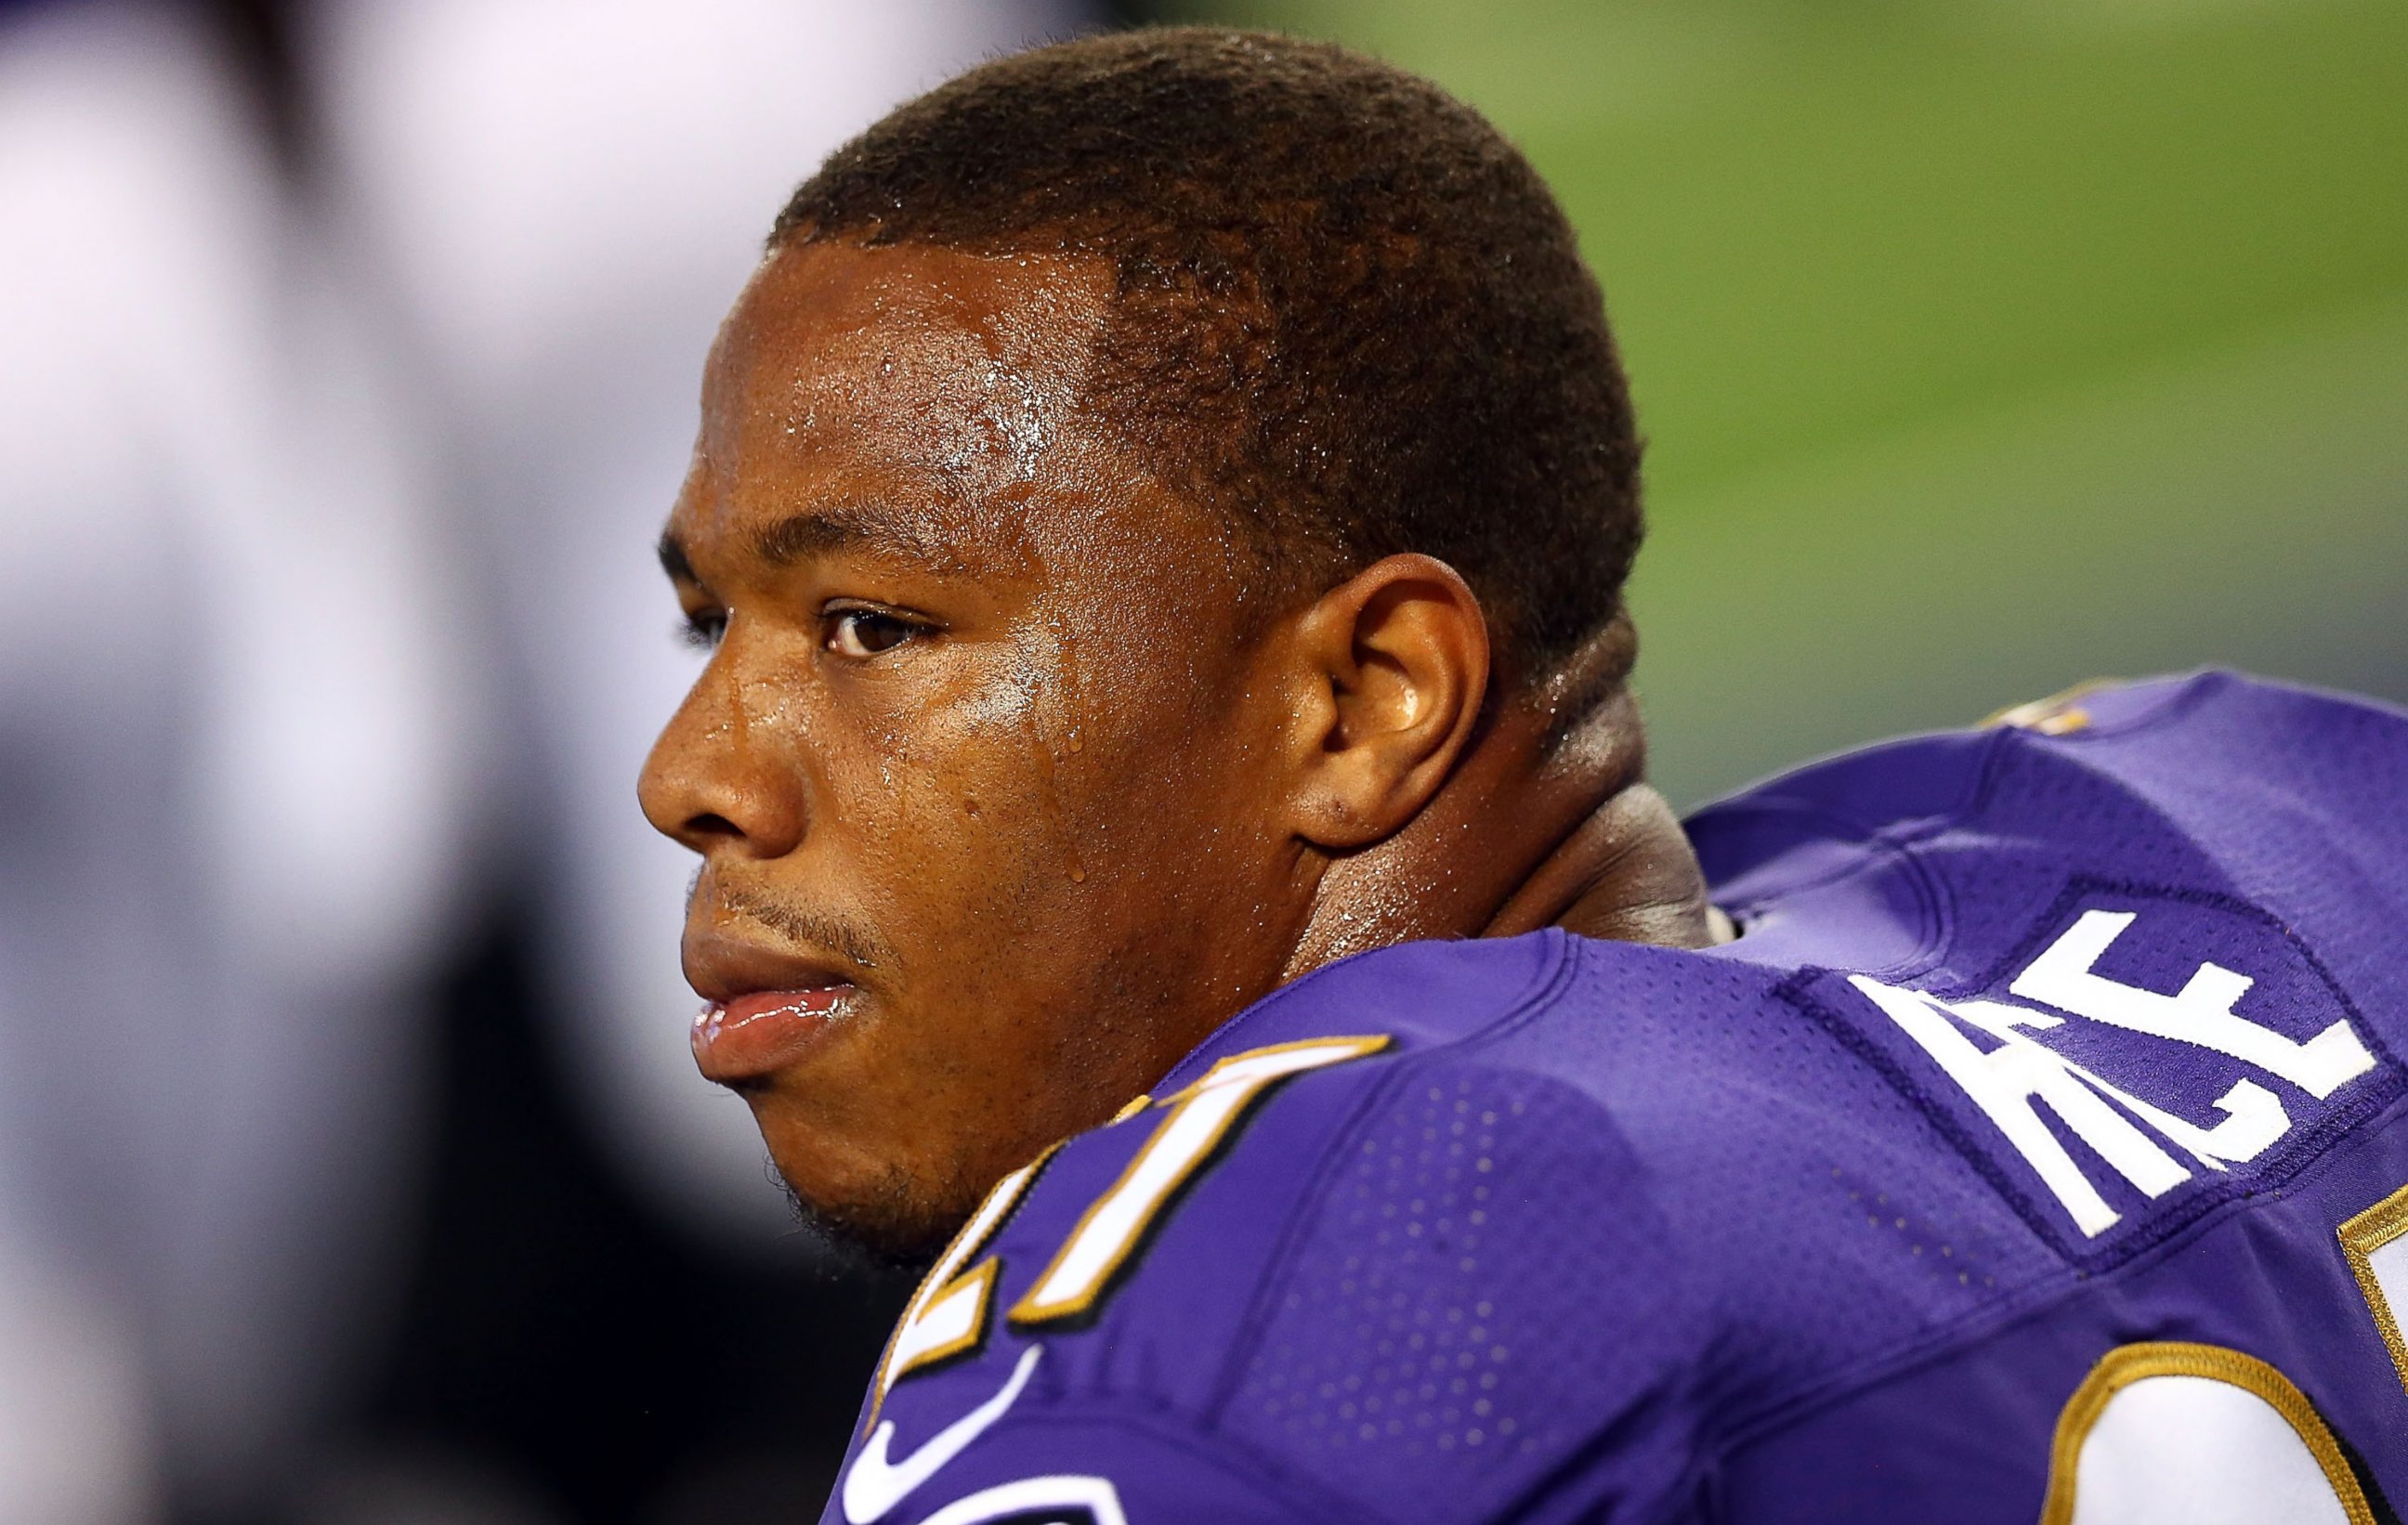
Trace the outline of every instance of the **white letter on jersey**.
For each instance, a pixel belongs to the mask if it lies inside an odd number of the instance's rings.
[[[2000,1042],[2000,1048],[1984,1053],[1938,1003],[1919,992],[1887,986],[1863,976],[1852,976],[1849,982],[1872,1000],[1933,1058],[2014,1146],[2072,1217],[2084,1234],[2094,1236],[2118,1221],[2120,1215],[2107,1204],[2039,1115],[2034,1103],[2045,1103],[2086,1144],[2152,1199],[2190,1177],[2184,1168],[2085,1082],[2065,1060],[2003,1023],[1984,1024]]]
[[[2338,1020],[2303,1044],[2237,1016],[2231,1009],[2254,980],[2211,962],[2200,965],[2179,993],[2172,996],[2121,984],[2092,973],[2095,962],[2135,919],[2134,913],[2091,910],[2085,914],[2011,984],[2011,991],[2106,1024],[2219,1051],[2277,1076],[2321,1098],[2375,1067],[2375,1060],[2344,1020]]]
[[[2290,1120],[2281,1100],[2251,1080],[2239,1080],[2213,1104],[2228,1116],[2213,1129],[2203,1129],[2164,1111],[2118,1088],[2080,1064],[2060,1058],[2065,1069],[2100,1094],[2111,1098],[2211,1169],[2221,1172],[2230,1163],[2255,1160],[2289,1130]],[[2007,1004],[1976,1000],[1945,1004],[1947,1010],[2002,1041],[2013,1041],[2017,1028],[2049,1029],[2062,1025],[2063,1019]]]

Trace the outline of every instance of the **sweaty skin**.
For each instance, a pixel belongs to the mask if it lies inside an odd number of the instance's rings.
[[[703,1072],[743,1093],[796,1198],[841,1232],[893,1256],[931,1251],[994,1182],[1055,1139],[1105,1120],[1238,1009],[1332,958],[1412,937],[1512,934],[1555,922],[1593,934],[1694,944],[1709,939],[1701,879],[1670,809],[1638,781],[1640,726],[1624,692],[1567,716],[1579,674],[1504,691],[1477,599],[1449,567],[1424,556],[1388,557],[1332,587],[1280,588],[1220,516],[1165,486],[1086,398],[1093,344],[1110,311],[1113,273],[1098,260],[834,242],[790,244],[765,263],[729,317],[708,363],[697,452],[663,538],[664,562],[710,660],[647,762],[640,795],[652,823],[702,855],[682,947],[688,978],[710,1005],[695,1034]],[[1611,663],[1619,629],[1583,660]]]

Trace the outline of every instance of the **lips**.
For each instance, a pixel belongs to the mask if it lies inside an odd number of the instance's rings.
[[[732,1086],[758,1080],[799,1061],[858,1015],[865,996],[842,959],[768,947],[724,929],[689,930],[683,949],[688,981],[709,1003],[695,1019],[690,1038],[696,1064],[707,1080]]]
[[[763,1077],[797,1061],[852,1013],[861,992],[852,983],[840,981],[803,989],[756,991],[707,1005],[695,1018],[690,1040],[697,1065],[706,1078],[720,1084],[736,1084]]]

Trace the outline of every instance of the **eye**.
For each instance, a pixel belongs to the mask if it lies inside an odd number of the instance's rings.
[[[678,630],[679,637],[688,646],[705,651],[714,650],[724,637],[727,622],[726,611],[716,609],[689,611]]]
[[[875,656],[901,645],[924,632],[924,625],[883,610],[859,607],[839,607],[827,612],[826,648],[846,658],[862,659]]]

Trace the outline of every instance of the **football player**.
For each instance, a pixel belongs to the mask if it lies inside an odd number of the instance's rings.
[[[2098,690],[1973,732],[1893,743],[1780,778],[1680,824],[1645,783],[1622,584],[1640,537],[1637,435],[1597,289],[1548,191],[1480,116],[1421,80],[1331,47],[1218,30],[1097,37],[991,63],[899,108],[796,192],[709,361],[700,441],[661,551],[709,664],[659,742],[641,786],[650,819],[702,856],[684,941],[701,1070],[746,1097],[796,1198],[832,1230],[896,1257],[937,1257],[890,1342],[826,1518],[843,1525],[1206,1521],[2377,1521],[2408,1491],[2408,1205],[2407,719],[2371,705],[2215,675]]]

